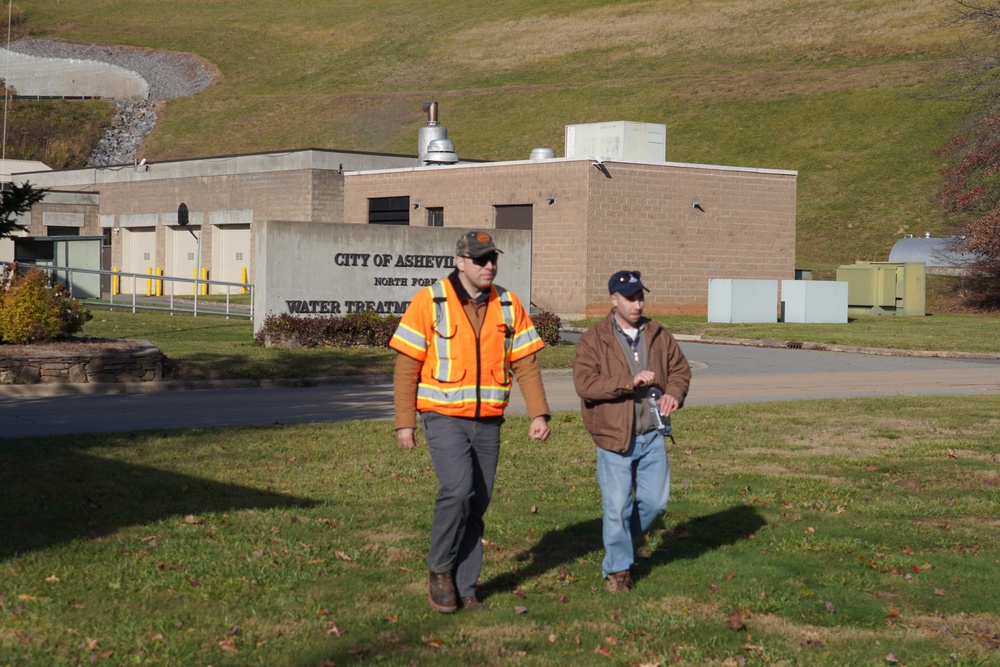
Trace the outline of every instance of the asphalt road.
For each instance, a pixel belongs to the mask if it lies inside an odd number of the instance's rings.
[[[156,391],[155,387],[145,385],[143,393],[79,394],[72,387],[39,389],[34,393],[0,395],[0,439],[99,432],[335,421],[349,419],[377,419],[393,417],[391,384],[267,388],[218,388],[193,391]],[[684,342],[680,343],[695,370],[687,405],[693,405],[848,397],[947,394],[1000,394],[1000,360],[888,356],[807,350],[792,350]],[[569,371],[546,372],[544,380],[551,408],[555,411],[580,409]],[[523,400],[515,390],[510,412],[524,412]]]

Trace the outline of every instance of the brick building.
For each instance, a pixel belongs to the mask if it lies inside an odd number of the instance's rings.
[[[253,224],[265,220],[489,228],[528,229],[532,232],[531,304],[570,319],[607,312],[606,277],[619,268],[640,269],[650,290],[646,309],[653,313],[706,313],[709,278],[789,279],[795,274],[796,171],[613,159],[561,158],[423,166],[412,156],[305,149],[288,152],[197,159],[159,163],[24,174],[22,179],[53,191],[22,220],[24,235],[41,236],[77,230],[80,235],[104,235],[107,246],[106,267],[144,275],[149,270],[190,278],[198,261],[194,236],[178,224],[178,207],[183,202],[189,211],[190,227],[201,234],[200,262],[212,279],[239,282],[244,271],[254,280]]]

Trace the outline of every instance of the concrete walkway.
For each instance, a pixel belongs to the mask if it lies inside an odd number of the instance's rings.
[[[357,378],[315,378],[306,380],[187,382],[179,381],[118,385],[41,385],[0,387],[0,439],[75,433],[314,422],[392,417],[392,378],[378,375],[359,384]],[[1000,394],[1000,358],[995,354],[971,356],[945,352],[937,354],[839,352],[755,341],[742,344],[710,344],[685,338],[680,344],[694,367],[692,386],[687,402],[688,406],[807,399],[942,394]],[[569,368],[544,372],[546,390],[552,411],[575,411],[580,409]],[[515,385],[510,412],[523,413],[525,405]]]

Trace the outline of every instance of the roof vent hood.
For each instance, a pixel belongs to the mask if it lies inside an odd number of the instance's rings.
[[[421,108],[428,114],[427,124],[418,130],[418,158],[421,166],[429,165],[452,164],[459,162],[453,142],[447,139],[447,129],[438,123],[438,102],[425,102]]]

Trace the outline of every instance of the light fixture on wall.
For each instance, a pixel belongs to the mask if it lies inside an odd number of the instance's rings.
[[[696,201],[692,203],[692,208],[696,209],[702,212],[705,212],[705,209],[704,209],[699,201]]]
[[[554,197],[550,197],[547,199],[548,205],[554,205],[556,202],[556,198]]]
[[[418,202],[414,202],[412,206],[414,208],[412,209],[417,209],[420,207],[420,203]]]

